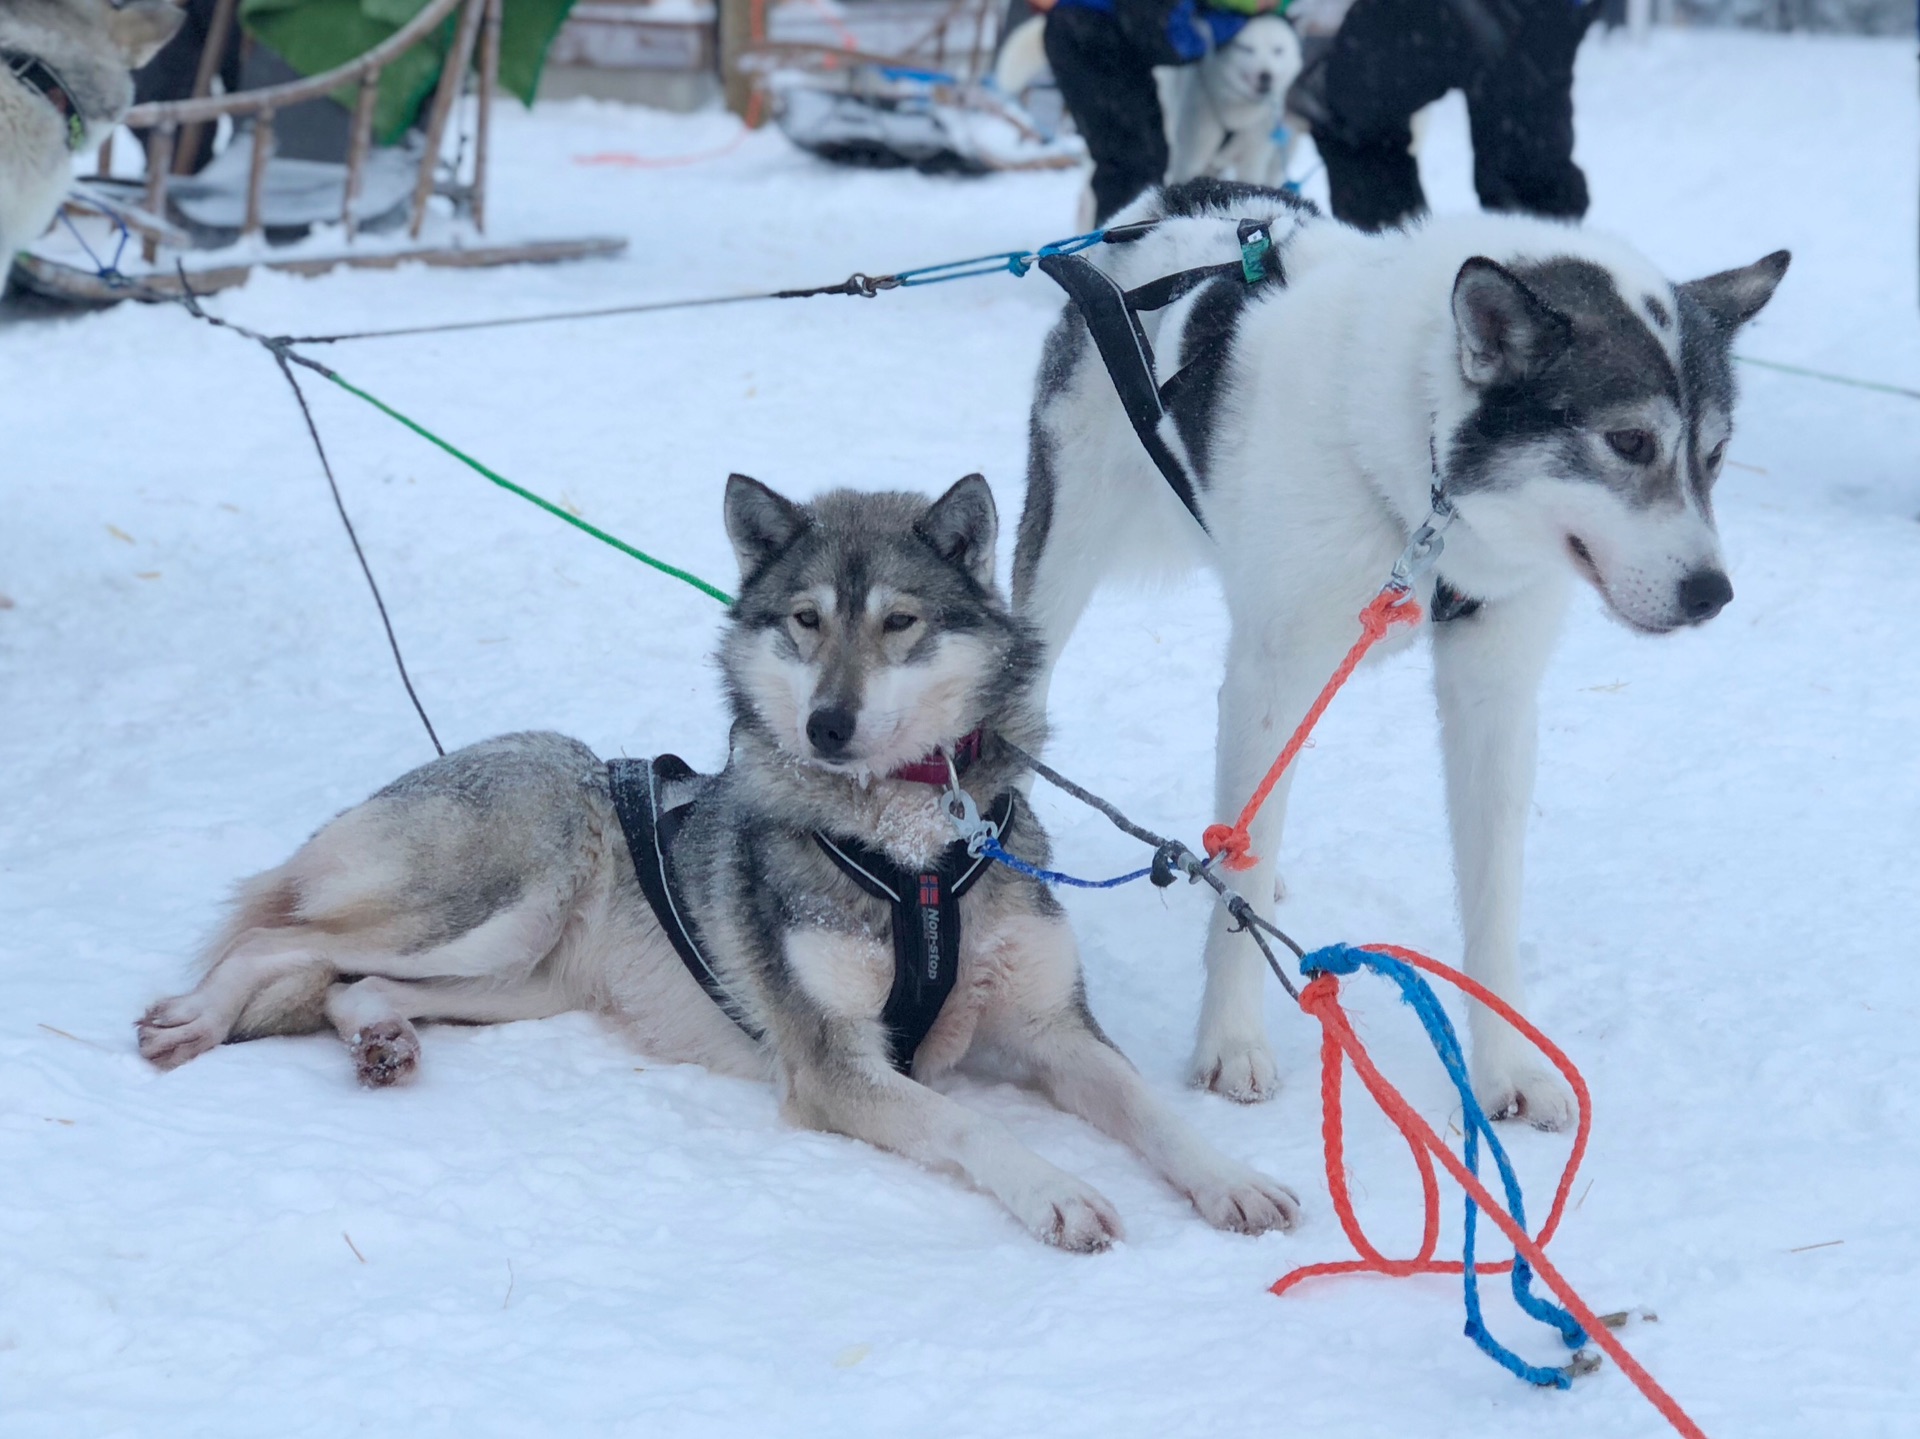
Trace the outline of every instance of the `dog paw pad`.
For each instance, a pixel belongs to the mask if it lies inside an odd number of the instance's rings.
[[[386,1020],[365,1026],[353,1035],[350,1046],[359,1081],[368,1088],[388,1087],[409,1081],[417,1072],[420,1050],[417,1032],[404,1020]]]

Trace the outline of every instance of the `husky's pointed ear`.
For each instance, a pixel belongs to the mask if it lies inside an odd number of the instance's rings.
[[[1724,330],[1732,331],[1752,318],[1767,304],[1788,268],[1791,257],[1788,250],[1778,250],[1747,266],[1718,273],[1676,286],[1677,293],[1697,304],[1715,318]]]
[[[1533,294],[1522,281],[1503,266],[1485,257],[1468,258],[1457,273],[1452,299],[1462,374],[1475,387],[1524,380],[1537,374],[1562,353],[1571,339],[1571,321]]]
[[[749,577],[789,545],[810,522],[805,511],[756,480],[736,472],[728,478],[724,501],[724,524],[735,551],[742,578]]]
[[[998,516],[991,489],[981,474],[967,475],[933,503],[916,524],[915,530],[943,559],[966,570],[982,586],[991,586],[994,576]]]
[[[167,0],[131,0],[131,2],[111,11],[108,18],[108,36],[124,58],[128,70],[141,70],[174,36],[186,18],[185,11]]]

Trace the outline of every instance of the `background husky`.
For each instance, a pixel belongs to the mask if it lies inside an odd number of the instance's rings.
[[[1254,183],[1278,185],[1284,179],[1293,143],[1273,138],[1283,122],[1288,91],[1303,68],[1300,41],[1291,23],[1277,15],[1251,18],[1234,39],[1194,65],[1157,67],[1154,72],[1169,148],[1169,181],[1181,181],[1202,176],[1226,177]],[[1047,15],[1038,13],[1008,33],[995,63],[994,84],[1005,94],[1018,99],[1049,70],[1043,42]],[[1078,222],[1084,230],[1092,225],[1094,207],[1090,189],[1082,194]]]
[[[991,1061],[1140,1152],[1216,1226],[1252,1233],[1292,1226],[1298,1203],[1287,1189],[1214,1151],[1175,1118],[1106,1039],[1086,1008],[1073,933],[1044,885],[991,864],[962,898],[957,981],[905,1075],[894,1069],[879,1016],[896,981],[891,909],[841,872],[815,835],[855,840],[924,872],[955,843],[936,785],[891,774],[984,728],[985,739],[962,784],[985,807],[1002,798],[1016,806],[1007,846],[1033,864],[1047,860],[1047,838],[1012,786],[1018,773],[999,743],[1038,744],[1043,727],[1030,698],[1036,646],[992,585],[997,515],[985,480],[972,475],[931,506],[914,495],[835,493],[803,508],[738,475],[727,487],[726,522],[743,574],[721,655],[734,715],[732,753],[724,773],[705,783],[672,851],[696,934],[735,1022],[680,962],[639,884],[603,764],[584,745],[555,734],[513,734],[461,750],[414,771],[325,826],[286,863],[244,883],[196,990],[158,1004],[139,1022],[141,1053],[170,1068],[226,1040],[335,1027],[371,1086],[409,1079],[418,1064],[417,1018],[489,1023],[594,1008],[620,1017],[650,1054],[775,1080],[793,1122],[858,1137],[963,1177],[1000,1199],[1036,1236],[1073,1251],[1104,1249],[1122,1228],[1102,1195],[1023,1147],[1004,1127],[925,1087],[970,1054]]]
[[[1285,179],[1292,137],[1281,138],[1287,93],[1302,69],[1301,45],[1291,23],[1275,14],[1252,18],[1230,42],[1196,65],[1171,72],[1170,79],[1181,95],[1177,107],[1167,107],[1173,120],[1169,182],[1206,176],[1235,179],[1262,185],[1278,185]]]
[[[39,236],[54,219],[70,185],[72,153],[99,145],[132,103],[134,91],[130,71],[142,68],[177,31],[185,14],[166,0],[134,0],[118,9],[105,0],[4,0],[0,5],[0,278],[13,253]]]
[[[1145,240],[1088,251],[1125,286],[1237,256],[1236,220],[1272,219],[1278,259],[1261,285],[1216,280],[1148,321],[1163,380],[1198,353],[1212,378],[1186,387],[1174,417],[1212,537],[1202,533],[1142,451],[1076,312],[1066,313],[1046,345],[1032,418],[1029,487],[1016,558],[1015,606],[1039,628],[1049,669],[1099,581],[1121,570],[1209,564],[1221,574],[1233,625],[1219,707],[1215,815],[1234,816],[1357,632],[1355,620],[1428,510],[1430,483],[1440,478],[1458,509],[1438,571],[1468,613],[1431,631],[1467,970],[1518,1006],[1517,938],[1523,841],[1534,771],[1536,694],[1572,579],[1586,579],[1614,615],[1637,632],[1661,633],[1710,620],[1731,598],[1710,504],[1731,429],[1734,391],[1728,348],[1737,329],[1766,303],[1789,264],[1784,250],[1746,267],[1675,286],[1624,244],[1595,233],[1517,217],[1471,216],[1373,236],[1317,219],[1311,208],[1272,192],[1202,181],[1143,198],[1115,223],[1167,216]],[[1208,983],[1193,1064],[1194,1080],[1242,1101],[1268,1097],[1276,1076],[1262,1021],[1263,979],[1258,959],[1216,919],[1207,947]],[[1570,1118],[1570,1100],[1506,1026],[1474,1007],[1473,1080],[1487,1110],[1553,1128]],[[1284,780],[1252,831],[1258,866],[1241,881],[1256,903],[1270,898],[1287,792]]]

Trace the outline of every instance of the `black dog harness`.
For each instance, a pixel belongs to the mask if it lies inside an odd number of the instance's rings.
[[[895,976],[881,1019],[887,1031],[892,1064],[903,1073],[910,1072],[915,1053],[937,1019],[957,978],[961,927],[958,901],[993,863],[989,856],[970,856],[964,843],[957,840],[945,848],[933,869],[905,869],[871,846],[816,831],[813,839],[838,868],[870,895],[890,902]],[[1011,790],[1001,796],[984,817],[996,824],[1003,840],[1012,824],[1016,800]]]
[[[1250,286],[1280,275],[1268,221],[1243,220],[1238,226],[1241,260],[1175,272],[1128,291],[1080,255],[1052,254],[1042,256],[1037,265],[1061,286],[1082,317],[1139,440],[1161,474],[1204,532],[1207,527],[1199,507],[1197,482],[1187,462],[1169,413],[1196,379],[1209,376],[1221,356],[1211,347],[1162,384],[1157,380],[1155,356],[1138,315],[1166,307],[1217,277],[1235,276]],[[1148,221],[1106,231],[1106,243],[1129,243],[1146,235],[1155,222]]]
[[[1225,353],[1226,334],[1206,343],[1192,359],[1163,384],[1158,381],[1155,356],[1138,315],[1166,307],[1216,278],[1235,277],[1250,286],[1272,279],[1285,283],[1272,243],[1270,221],[1241,220],[1237,229],[1241,259],[1173,273],[1128,290],[1079,254],[1042,254],[1037,266],[1059,284],[1081,316],[1131,424],[1148,456],[1204,532],[1208,529],[1198,503],[1198,485],[1172,417],[1186,395],[1212,382]],[[1481,601],[1465,596],[1438,577],[1428,616],[1435,625],[1469,617],[1481,609]],[[1143,221],[1105,231],[1105,243],[1131,243],[1147,235],[1158,221]]]
[[[66,126],[68,150],[77,151],[85,140],[85,122],[67,85],[55,70],[39,57],[20,52],[0,50],[0,63],[15,79],[38,92],[59,114]]]
[[[890,1062],[902,1073],[910,1072],[914,1056],[940,1014],[957,978],[960,934],[959,901],[992,863],[986,856],[971,857],[962,841],[948,845],[931,869],[910,870],[858,841],[815,831],[813,838],[824,854],[865,892],[890,903],[895,964],[892,987],[880,1017],[887,1034]],[[672,845],[697,801],[662,810],[662,787],[699,778],[678,756],[665,755],[649,760],[615,759],[607,765],[612,796],[643,894],[684,965],[719,1008],[756,1043],[765,1036],[744,1018],[707,955],[672,860]],[[988,812],[1003,838],[1013,823],[1015,798],[1011,789]]]

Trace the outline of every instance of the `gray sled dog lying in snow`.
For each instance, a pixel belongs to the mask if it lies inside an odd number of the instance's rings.
[[[119,8],[105,0],[0,0],[0,278],[14,253],[40,236],[55,218],[71,184],[73,154],[99,145],[132,104],[134,88],[130,72],[144,66],[179,29],[185,13],[165,0],[132,0]]]
[[[1037,745],[1044,729],[1031,697],[1036,644],[993,585],[997,514],[986,481],[971,475],[931,505],[916,495],[833,493],[802,507],[735,475],[724,508],[743,576],[720,655],[735,722],[726,770],[705,780],[671,760],[606,762],[559,734],[515,734],[477,744],[419,768],[326,825],[286,863],[243,883],[195,991],[157,1004],[138,1024],[142,1054],[169,1068],[226,1041],[333,1027],[349,1046],[363,1082],[384,1086],[412,1076],[420,1055],[413,1020],[509,1021],[590,1008],[618,1017],[648,1054],[775,1081],[792,1122],[855,1137],[962,1176],[1000,1200],[1038,1238],[1073,1251],[1101,1250],[1122,1231],[1106,1198],[1021,1145],[1007,1129],[926,1086],[970,1057],[1024,1081],[1140,1153],[1216,1227],[1249,1233],[1292,1227],[1298,1202],[1288,1189],[1217,1152],[1176,1118],[1104,1036],[1086,1006],[1074,934],[1043,884],[966,852],[942,806],[949,762],[1013,855],[1044,865],[1049,843],[1014,784],[1021,771],[1002,744]]]
[[[1737,330],[1766,304],[1789,264],[1784,250],[1746,266],[1676,286],[1625,244],[1592,231],[1513,216],[1465,216],[1375,235],[1348,229],[1277,192],[1204,180],[1146,196],[1112,222],[1158,221],[1144,238],[1085,252],[1123,288],[1241,257],[1240,220],[1270,221],[1274,249],[1261,280],[1217,277],[1143,320],[1162,382],[1191,365],[1167,396],[1160,432],[1190,475],[1204,532],[1144,451],[1079,313],[1070,306],[1046,344],[1032,416],[1029,485],[1015,563],[1015,608],[1038,629],[1049,672],[1099,583],[1119,573],[1208,565],[1220,575],[1232,623],[1219,706],[1214,815],[1232,820],[1359,630],[1355,621],[1427,515],[1436,483],[1457,509],[1436,570],[1415,587],[1429,618],[1467,972],[1521,1008],[1517,951],[1524,837],[1535,769],[1536,695],[1573,582],[1583,579],[1630,630],[1654,635],[1708,622],[1732,598],[1711,507],[1731,431],[1735,396],[1729,348]],[[1207,946],[1207,985],[1192,1068],[1193,1081],[1245,1102],[1270,1096],[1277,1077],[1264,1026],[1260,957],[1216,915]],[[1471,1026],[1473,1082],[1487,1112],[1557,1128],[1571,1118],[1571,1099],[1509,1027],[1475,1005]],[[1287,792],[1284,780],[1251,832],[1258,865],[1240,880],[1255,904],[1271,900]]]

